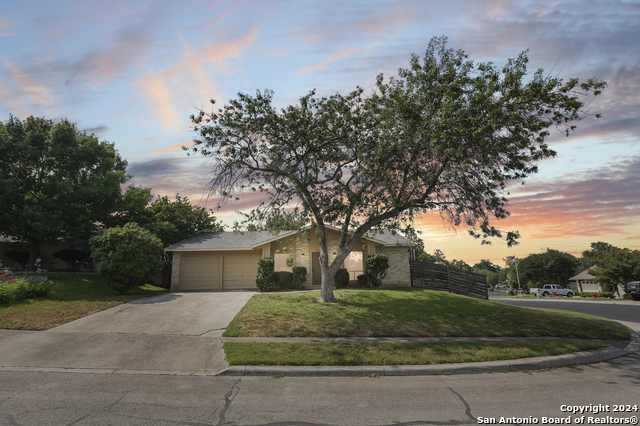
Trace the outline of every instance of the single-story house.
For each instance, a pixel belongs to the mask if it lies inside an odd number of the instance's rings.
[[[255,289],[256,272],[258,259],[262,257],[275,258],[275,271],[291,271],[293,266],[303,266],[307,268],[305,288],[320,288],[319,243],[314,229],[309,226],[299,232],[295,231],[283,232],[276,235],[267,231],[254,231],[241,233],[225,232],[202,233],[167,247],[164,251],[173,252],[171,291],[200,291],[230,289]],[[351,280],[356,280],[357,276],[363,274],[365,260],[368,255],[383,254],[388,256],[390,265],[387,275],[383,281],[383,286],[411,286],[409,263],[413,243],[401,236],[388,231],[363,238],[356,245],[342,266],[349,271]],[[330,263],[335,259],[340,237],[339,229],[327,226],[327,246]]]
[[[611,291],[607,288],[603,288],[599,283],[595,281],[595,277],[588,272],[596,267],[593,266],[568,279],[570,283],[570,288],[577,292],[606,292]],[[624,294],[624,289],[622,285],[618,285],[619,294]]]
[[[39,254],[41,261],[41,267],[48,271],[55,271],[60,270],[65,271],[69,270],[70,266],[66,261],[56,258],[53,254],[62,249],[73,249],[89,251],[90,248],[87,240],[61,240],[56,243],[40,243]],[[2,264],[2,268],[9,268],[15,271],[24,271],[26,264],[18,262],[6,253],[8,250],[13,249],[28,252],[30,248],[29,242],[22,242],[10,237],[0,237],[0,261]],[[83,271],[89,271],[93,270],[93,262],[83,262],[73,266],[72,270]]]

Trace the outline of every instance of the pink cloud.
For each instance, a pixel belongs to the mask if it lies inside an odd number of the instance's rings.
[[[142,87],[146,95],[144,101],[148,108],[162,124],[163,128],[170,129],[175,127],[180,123],[182,116],[174,107],[175,99],[167,83],[161,74],[150,74],[138,80],[133,84]]]
[[[296,74],[301,74],[321,70],[326,69],[330,65],[335,62],[344,57],[352,55],[356,53],[362,49],[349,49],[333,53],[321,61],[296,72]]]
[[[176,106],[208,99],[217,97],[219,91],[215,84],[215,72],[211,67],[223,68],[230,60],[241,58],[246,51],[252,47],[259,33],[258,29],[254,28],[243,36],[233,40],[208,44],[200,49],[192,49],[183,41],[185,48],[183,55],[183,61],[172,65],[164,70],[149,74],[133,83],[143,89],[145,103],[151,113],[155,115],[165,128],[170,129],[182,124],[185,113],[178,113]]]
[[[36,78],[31,77],[29,74],[7,59],[3,57],[2,62],[10,80],[10,87],[3,85],[0,88],[1,100],[11,108],[17,111],[22,111],[31,109],[26,106],[23,99],[25,96],[32,104],[44,107],[51,107],[56,105],[56,100],[52,92],[46,87]]]
[[[181,149],[185,147],[193,145],[193,142],[184,142],[186,143],[182,143],[165,148],[160,149],[149,152],[155,154],[160,153],[164,153],[173,151]]]

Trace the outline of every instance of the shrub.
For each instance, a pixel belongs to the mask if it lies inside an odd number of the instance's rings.
[[[622,299],[629,300],[631,299],[630,295],[628,294],[624,294],[622,297]]]
[[[14,297],[13,298],[13,293],[5,286],[4,285],[0,285],[0,305],[10,304],[12,301]]]
[[[273,279],[276,289],[288,289],[292,287],[293,277],[293,273],[288,271],[279,271],[273,273]]]
[[[131,287],[143,284],[149,275],[158,271],[161,266],[161,259],[163,252],[163,246],[161,240],[153,234],[134,223],[128,223],[122,227],[118,226],[106,229],[90,239],[90,243],[97,271],[107,279],[107,286],[125,295]]]
[[[306,267],[298,266],[294,266],[292,269],[293,278],[292,281],[292,289],[298,289],[303,288],[303,285],[306,280],[307,271]]]
[[[258,266],[256,276],[256,285],[260,292],[272,291],[274,288],[274,259],[270,258],[258,258]]]
[[[368,257],[366,260],[366,274],[369,286],[377,288],[382,284],[382,279],[386,277],[389,266],[388,257],[383,254],[378,254]]]
[[[581,292],[580,291],[579,296],[584,297],[592,297],[593,294],[596,297],[600,297],[613,298],[615,293],[611,292]]]
[[[18,285],[16,295],[16,300],[28,299],[32,299],[39,298],[47,296],[50,292],[52,287],[50,283],[46,282],[27,281],[22,279]]]
[[[358,285],[362,287],[367,287],[368,285],[368,281],[366,276],[364,275],[358,275],[357,278]]]
[[[334,276],[334,282],[336,287],[339,288],[343,288],[348,286],[349,282],[349,274],[347,270],[342,268],[340,269],[338,269],[338,270]]]

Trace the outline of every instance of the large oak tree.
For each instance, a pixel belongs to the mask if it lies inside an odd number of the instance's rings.
[[[0,123],[0,234],[30,243],[29,269],[32,269],[41,243],[76,238],[88,239],[100,225],[106,221],[117,208],[121,195],[121,184],[126,181],[126,161],[121,159],[113,144],[99,141],[96,136],[78,131],[75,125],[64,119],[57,123],[43,118],[29,117],[23,121],[12,116],[9,120]]]
[[[485,241],[490,237],[501,237],[511,244],[518,238],[517,232],[501,233],[491,222],[507,216],[505,192],[508,184],[538,171],[535,162],[556,155],[545,143],[551,128],[558,128],[568,135],[583,112],[583,94],[598,95],[606,84],[592,79],[582,83],[575,79],[567,81],[546,75],[541,69],[529,76],[526,51],[500,68],[491,63],[474,63],[464,51],[447,48],[445,38],[433,38],[422,58],[413,56],[407,69],[400,69],[398,77],[387,80],[379,75],[374,93],[366,94],[360,87],[348,94],[318,97],[314,91],[300,98],[299,103],[279,110],[272,105],[273,91],[257,92],[255,96],[242,94],[216,111],[203,112],[191,117],[198,135],[189,151],[202,153],[211,160],[210,196],[220,198],[220,206],[247,191],[263,191],[266,200],[249,215],[249,222],[263,222],[273,215],[290,214],[300,221],[313,223],[318,234],[322,282],[321,301],[333,301],[333,276],[357,242],[368,232],[384,229],[399,230],[411,225],[414,218],[423,213],[436,211],[452,226],[467,226],[473,235]],[[331,260],[327,248],[327,224],[341,228],[339,249]]]

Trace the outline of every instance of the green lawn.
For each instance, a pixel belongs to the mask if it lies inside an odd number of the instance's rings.
[[[560,341],[521,341],[517,342],[462,342],[440,343],[251,343],[228,342],[223,345],[229,365],[286,365],[301,366],[413,365],[493,361],[562,354],[603,348],[608,346],[600,343]]]
[[[616,322],[593,316],[563,311],[510,306],[442,292],[413,288],[400,288],[377,290],[335,290],[339,303],[319,303],[317,292],[280,294],[262,294],[254,296],[233,320],[223,335],[230,337],[357,337],[498,337],[502,336],[525,337],[553,337],[610,340],[630,340],[630,333],[627,328]]]
[[[120,295],[115,291],[108,288],[104,278],[98,275],[88,274],[51,273],[35,275],[46,275],[55,283],[51,292],[46,298],[23,300],[10,305],[0,306],[0,329],[46,330],[82,317],[137,299],[163,293],[167,290],[149,285],[132,288],[128,294]]]

